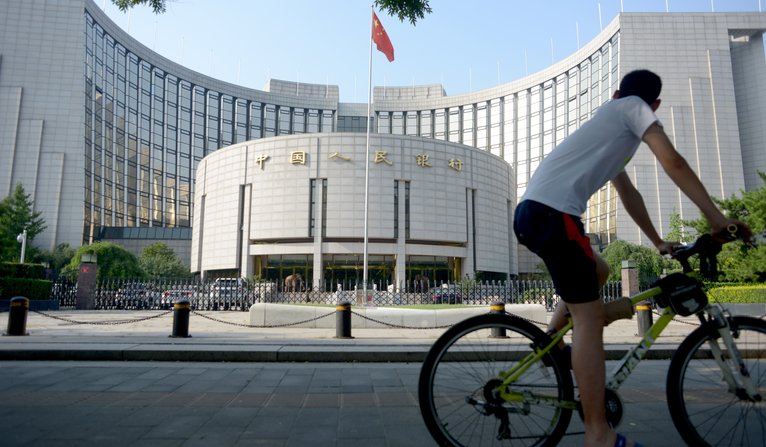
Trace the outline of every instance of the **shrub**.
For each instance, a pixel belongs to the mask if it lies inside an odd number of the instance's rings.
[[[739,286],[725,286],[712,288],[707,292],[711,300],[726,303],[766,303],[766,286],[760,285],[741,285]]]
[[[48,280],[29,279],[19,278],[0,278],[0,299],[10,299],[16,296],[22,296],[32,300],[47,300],[49,299],[53,282]]]
[[[45,267],[40,264],[21,264],[8,262],[0,263],[0,277],[22,278],[41,279],[45,277]]]

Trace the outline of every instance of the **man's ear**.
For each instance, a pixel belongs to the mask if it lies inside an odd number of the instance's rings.
[[[653,111],[656,111],[659,107],[661,103],[661,101],[662,100],[658,99],[651,104],[650,105],[650,106]]]
[[[613,94],[612,99],[616,99],[620,98],[620,92],[619,90],[615,90],[615,92]]]

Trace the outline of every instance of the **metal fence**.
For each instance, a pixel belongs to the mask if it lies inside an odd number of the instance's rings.
[[[468,281],[435,285],[421,282],[410,282],[398,284],[370,284],[366,290],[359,284],[337,284],[332,291],[311,287],[305,283],[283,284],[276,282],[250,282],[236,278],[204,281],[194,280],[143,279],[138,280],[107,278],[99,280],[95,291],[94,304],[96,309],[171,309],[174,302],[180,299],[188,300],[192,308],[198,310],[220,310],[247,311],[254,303],[308,303],[335,304],[346,302],[356,305],[389,306],[431,304],[449,304],[490,305],[494,302],[540,304],[552,311],[559,299],[551,281],[535,280],[519,280],[503,282],[492,281],[486,282]],[[53,286],[51,299],[58,300],[60,308],[75,308],[76,283],[60,279]],[[621,297],[621,282],[608,282],[601,292],[604,301],[610,301]]]

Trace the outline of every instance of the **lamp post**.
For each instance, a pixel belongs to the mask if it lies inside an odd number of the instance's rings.
[[[22,244],[21,249],[21,251],[20,264],[24,264],[25,258],[25,253],[27,238],[27,230],[25,229],[24,228],[23,232],[17,235],[17,241]]]

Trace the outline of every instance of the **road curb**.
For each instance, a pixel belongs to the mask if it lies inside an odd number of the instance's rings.
[[[406,349],[376,349],[372,347],[361,349],[352,347],[342,350],[318,349],[314,348],[308,349],[298,346],[288,346],[275,349],[256,349],[236,350],[221,348],[187,350],[169,349],[147,349],[136,347],[125,349],[0,349],[0,361],[143,361],[178,362],[327,362],[403,363],[422,362],[428,352],[429,346],[410,347]],[[669,360],[677,348],[668,346],[650,349],[646,354],[645,360]],[[610,346],[605,349],[606,360],[619,360],[628,352],[629,346]]]

